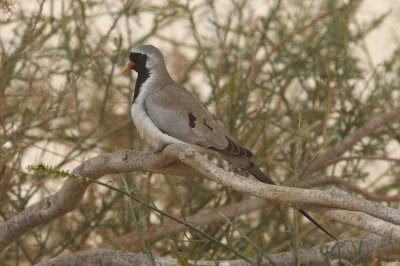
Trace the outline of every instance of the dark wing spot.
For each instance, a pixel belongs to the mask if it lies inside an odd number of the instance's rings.
[[[196,117],[192,114],[192,112],[190,112],[189,114],[188,112],[189,122],[189,126],[192,128],[196,127],[195,126]]]
[[[205,120],[204,118],[203,123],[209,130],[210,128],[210,131],[213,131],[213,128],[206,123],[206,118]]]

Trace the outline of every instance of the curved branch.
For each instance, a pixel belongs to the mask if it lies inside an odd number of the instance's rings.
[[[167,173],[175,175],[198,176],[212,180],[227,187],[259,197],[306,210],[312,210],[344,223],[396,240],[400,240],[400,216],[400,211],[382,205],[357,198],[342,193],[268,185],[225,171],[206,159],[202,155],[186,145],[175,144],[167,146],[162,152],[140,152],[126,150],[110,154],[100,155],[86,161],[76,168],[72,173],[85,177],[96,179],[103,175],[121,172],[144,171]],[[72,210],[79,205],[89,183],[68,179],[59,191],[27,209],[0,226],[0,251],[28,231],[37,226],[43,224]],[[358,220],[348,219],[352,215],[358,216]]]
[[[185,218],[186,221],[202,225],[210,225],[225,219],[225,217],[232,218],[243,214],[247,214],[266,207],[270,205],[272,201],[268,201],[261,198],[250,198],[242,201],[218,208],[214,210],[203,210],[195,214]],[[329,183],[335,183],[343,185],[349,189],[370,199],[381,201],[400,201],[400,194],[392,196],[380,195],[369,192],[362,189],[341,178],[333,176],[328,176],[321,178],[312,180],[307,182],[307,187],[313,187]],[[174,235],[186,230],[185,226],[174,221],[167,221],[160,225],[153,225],[143,229],[142,234],[142,240],[151,242],[164,235]],[[132,249],[140,244],[138,236],[136,232],[132,232],[113,239],[113,242],[126,248],[130,247]],[[358,213],[356,218],[350,211],[346,213],[342,213],[353,226],[359,228],[358,224],[360,220],[356,219],[362,219]],[[111,244],[107,243],[103,243],[100,248],[114,248]],[[305,187],[301,183],[299,187]]]
[[[296,261],[296,255],[292,252],[286,252],[268,255],[268,258],[273,261],[278,265],[296,265],[297,262],[302,264],[311,265],[324,265],[339,259],[343,262],[345,261],[368,262],[374,259],[374,251],[376,251],[376,257],[382,260],[391,259],[394,254],[400,252],[400,243],[391,241],[375,235],[369,235],[360,237],[347,239],[336,242],[330,242],[312,247],[299,250],[298,255],[299,261]],[[37,266],[60,265],[151,265],[145,254],[133,253],[104,249],[98,249],[96,250],[89,250],[81,251],[61,256],[39,264]],[[204,265],[214,265],[219,264],[240,266],[238,265],[250,265],[242,260],[229,260],[227,261],[190,261],[188,262]],[[159,257],[154,257],[155,261],[157,265],[172,264],[176,266],[177,262],[175,259]],[[261,263],[270,264],[271,262],[264,258]]]
[[[191,154],[188,150],[187,156],[181,159],[184,163],[199,171],[205,177],[222,185],[238,191],[250,194],[297,208],[314,211],[330,218],[349,225],[387,237],[391,239],[400,241],[400,211],[377,203],[353,197],[345,193],[337,191],[324,191],[312,189],[305,189],[270,185],[258,182],[224,170],[215,166],[214,164],[206,159],[200,154],[193,151]],[[372,228],[370,223],[376,223],[376,226]],[[347,218],[357,216],[357,220]],[[383,223],[388,227],[381,227]],[[358,214],[363,212],[363,215]],[[341,215],[345,216],[342,219]]]
[[[353,133],[347,136],[341,141],[331,148],[325,152],[319,155],[311,164],[304,174],[306,176],[324,168],[331,163],[335,162],[335,157],[347,150],[361,139],[366,136],[370,135],[376,132],[378,128],[389,123],[400,116],[400,106],[396,107],[389,112],[374,118],[369,121],[362,127]]]
[[[175,150],[183,147],[171,146],[166,147],[161,153],[147,152],[142,152],[127,150],[97,156],[86,161],[74,169],[73,173],[82,176],[93,179],[97,179],[104,175],[124,172],[141,171],[145,171],[187,176],[201,176],[198,172],[178,162],[179,151]],[[0,252],[9,245],[25,233],[38,226],[46,223],[58,217],[75,209],[80,203],[89,183],[73,179],[67,179],[61,189],[56,193],[45,198],[39,202],[29,207],[20,213],[14,216],[0,226]]]
[[[360,211],[370,215],[395,224],[400,225],[400,211],[392,208],[381,205],[377,203],[353,197],[347,194],[336,191],[325,191],[313,189],[305,189],[290,187],[277,186],[266,184],[229,172],[217,167],[211,162],[198,153],[193,151],[193,155],[184,157],[182,161],[198,171],[205,177],[220,184],[235,190],[284,204],[300,208],[300,204],[308,204],[318,206],[331,207],[354,211]]]

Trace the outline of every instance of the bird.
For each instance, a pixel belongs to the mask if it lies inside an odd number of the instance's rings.
[[[253,156],[251,151],[241,146],[234,141],[230,133],[211,111],[180,84],[173,80],[167,69],[162,52],[154,46],[147,44],[132,49],[129,54],[129,61],[121,71],[122,73],[130,69],[137,72],[137,76],[131,109],[132,118],[141,138],[157,150],[161,150],[168,145],[177,143],[189,145],[199,152],[216,153],[235,167],[245,170],[261,182],[272,185],[277,185],[274,181],[250,160]],[[338,240],[303,210],[298,211],[321,230],[332,238]]]

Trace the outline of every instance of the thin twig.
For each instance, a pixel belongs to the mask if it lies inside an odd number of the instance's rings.
[[[348,8],[356,2],[361,0],[352,0],[348,3],[343,5],[335,9],[325,12],[313,19],[308,23],[302,26],[292,33],[290,34],[284,39],[275,46],[272,49],[265,57],[263,61],[255,68],[254,75],[252,75],[249,79],[250,84],[252,84],[254,79],[256,79],[261,72],[266,63],[269,62],[270,58],[280,49],[287,43],[292,40],[295,36],[302,33],[309,28],[313,26],[325,18],[344,10]]]
[[[355,132],[347,136],[340,142],[325,152],[319,155],[306,172],[305,176],[309,175],[315,172],[324,168],[331,163],[332,159],[339,155],[348,149],[364,137],[370,135],[374,133],[381,127],[389,123],[400,116],[400,106],[395,108],[384,114],[374,118],[369,121],[362,127]]]

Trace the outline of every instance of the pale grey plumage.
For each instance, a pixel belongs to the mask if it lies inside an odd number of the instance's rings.
[[[159,149],[166,145],[173,143],[187,143],[202,151],[207,150],[219,153],[225,159],[235,166],[246,170],[262,182],[270,184],[275,184],[267,175],[251,162],[252,153],[248,150],[235,143],[225,126],[202,104],[185,89],[171,78],[166,68],[163,55],[158,49],[151,45],[143,45],[132,50],[130,54],[131,64],[126,65],[124,72],[128,67],[138,72],[138,78],[136,83],[133,103],[131,111],[134,122],[142,138],[146,140],[155,148]],[[336,239],[304,211],[300,210],[302,214],[328,235]]]
[[[149,77],[143,84],[137,101],[133,104],[140,105],[157,128],[163,133],[180,141],[204,148],[211,149],[208,151],[217,151],[228,160],[238,167],[248,167],[251,163],[249,159],[252,155],[250,151],[238,145],[233,141],[229,132],[223,124],[201,103],[195,98],[183,87],[174,81],[170,76],[165,66],[163,55],[158,49],[150,45],[145,45],[134,49],[131,53],[142,53],[148,55],[145,66],[149,73]],[[190,126],[189,116],[194,117],[193,126]],[[137,120],[136,116],[132,110],[133,119]],[[158,146],[169,143],[158,142]],[[140,130],[140,123],[135,123]],[[158,149],[154,143],[149,143]]]
[[[149,94],[145,101],[145,107],[152,121],[164,132],[185,142],[192,144],[196,144],[207,147],[212,147],[216,149],[225,149],[228,145],[227,137],[229,136],[226,129],[212,115],[207,108],[194,99],[194,97],[183,88],[176,84],[166,84],[153,93]],[[196,117],[195,125],[192,129],[189,124],[188,113]],[[177,104],[170,104],[172,102]]]

